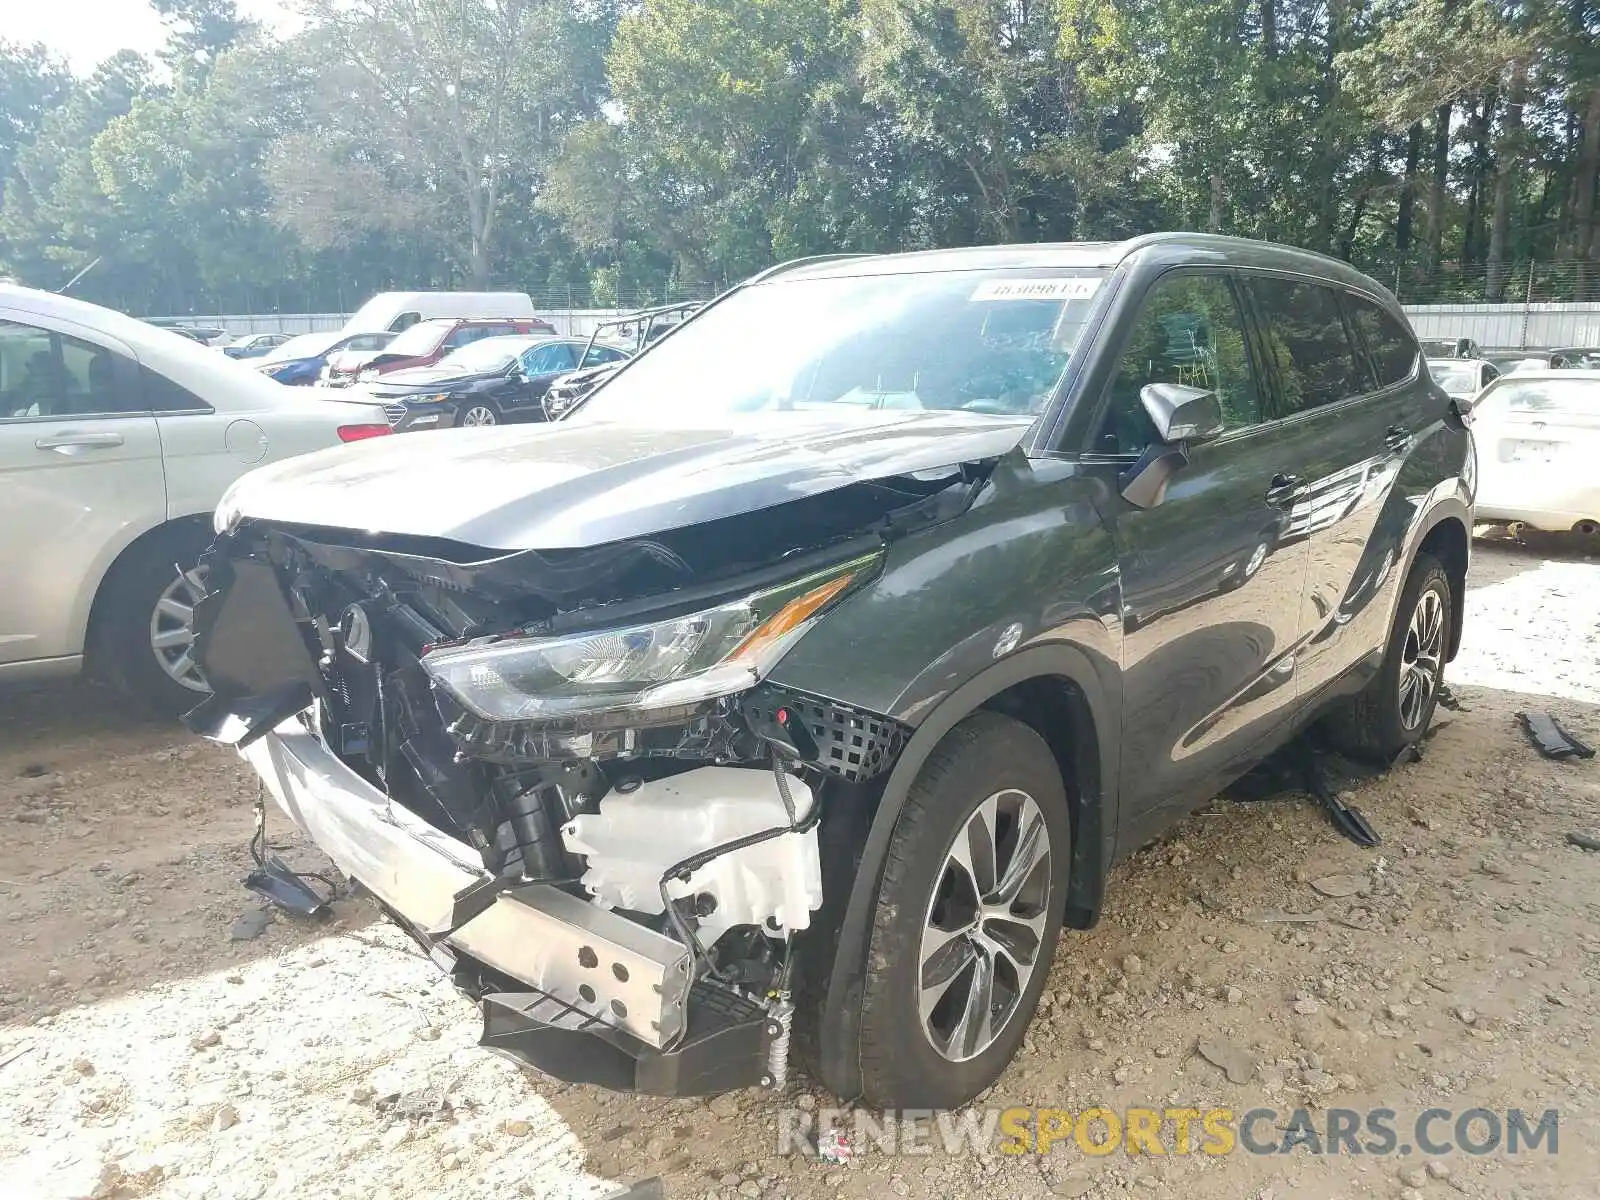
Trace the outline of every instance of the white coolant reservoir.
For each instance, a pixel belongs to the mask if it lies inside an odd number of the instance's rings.
[[[654,914],[663,912],[658,880],[670,866],[698,853],[790,822],[771,770],[706,766],[659,781],[640,783],[633,791],[609,791],[595,813],[571,817],[562,830],[566,849],[587,859],[582,882],[599,904]],[[711,912],[700,919],[700,937],[707,946],[727,928],[754,923],[773,933],[804,929],[822,897],[816,826],[802,833],[790,833],[720,855],[692,873],[688,881],[670,880],[667,893],[674,898],[704,894],[715,904]],[[796,777],[787,776],[797,821],[804,822],[816,802],[810,789]]]

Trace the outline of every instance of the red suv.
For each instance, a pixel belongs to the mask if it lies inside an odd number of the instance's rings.
[[[537,318],[442,318],[417,322],[396,337],[379,353],[355,357],[353,361],[331,357],[323,381],[330,386],[349,386],[358,380],[400,369],[432,365],[451,351],[483,338],[515,334],[556,333],[552,324]]]

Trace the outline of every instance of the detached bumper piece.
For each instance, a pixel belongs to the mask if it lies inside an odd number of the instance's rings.
[[[655,1048],[599,1017],[539,992],[490,992],[481,997],[483,1017],[482,1046],[565,1082],[658,1096],[691,1097],[768,1084],[769,1054],[775,1027],[758,1005],[713,984],[699,983],[690,993],[688,1030],[682,1041],[669,1051]]]

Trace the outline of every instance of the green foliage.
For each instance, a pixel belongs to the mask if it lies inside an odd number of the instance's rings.
[[[1522,263],[1594,258],[1600,154],[1600,0],[618,0],[305,0],[306,26],[286,42],[266,41],[231,0],[151,0],[170,33],[157,64],[123,53],[78,80],[41,48],[0,44],[0,273],[56,288],[93,263],[75,293],[155,315],[214,309],[345,309],[384,286],[514,286],[575,303],[643,301],[715,290],[784,257],[1013,240],[1118,238],[1157,228],[1206,228],[1300,244],[1349,258],[1414,296],[1501,294]]]

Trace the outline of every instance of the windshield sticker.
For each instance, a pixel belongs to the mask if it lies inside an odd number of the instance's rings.
[[[1091,298],[1102,282],[1098,277],[1063,277],[1059,278],[989,280],[979,284],[970,298],[972,302],[1019,300],[1074,300]]]

